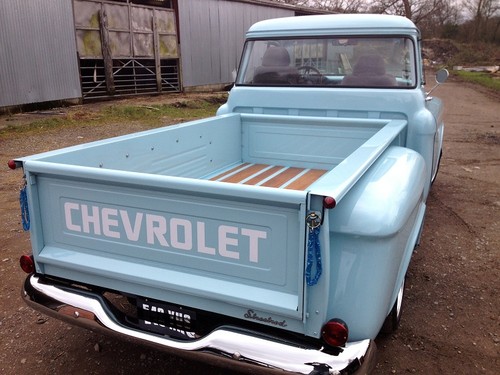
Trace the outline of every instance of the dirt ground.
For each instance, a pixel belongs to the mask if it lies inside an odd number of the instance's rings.
[[[378,363],[374,374],[498,374],[500,367],[500,263],[500,214],[500,98],[477,88],[449,80],[434,93],[446,103],[445,119],[446,128],[443,158],[440,173],[431,191],[421,246],[414,253],[407,278],[401,326],[396,334],[378,338]],[[20,287],[26,275],[18,267],[19,256],[30,252],[29,236],[21,228],[18,193],[22,180],[21,172],[8,170],[7,161],[12,158],[142,129],[137,123],[117,126],[87,127],[48,131],[40,135],[0,140],[0,301],[0,374],[198,374],[232,374],[231,368],[220,369],[174,357],[153,349],[136,345],[67,325],[31,310],[20,299]],[[24,119],[27,115],[0,116],[0,126]],[[160,96],[146,101],[166,100]],[[85,105],[90,112],[96,104]]]

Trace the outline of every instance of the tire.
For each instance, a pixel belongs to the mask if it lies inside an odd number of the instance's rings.
[[[384,334],[389,334],[393,333],[398,329],[400,322],[402,314],[402,305],[404,292],[405,282],[404,278],[398,293],[396,300],[389,314],[386,318],[380,332]]]
[[[437,165],[436,170],[433,177],[432,176],[431,182],[431,186],[433,185],[437,177],[439,170],[442,157],[443,153],[443,151],[441,150]]]

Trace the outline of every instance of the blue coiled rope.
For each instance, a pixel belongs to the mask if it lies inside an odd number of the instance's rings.
[[[307,247],[307,261],[305,273],[306,278],[306,282],[308,286],[313,286],[317,284],[322,273],[322,264],[319,237],[320,230],[320,226],[319,226],[309,228],[309,235]],[[313,266],[315,264],[316,271],[314,276],[311,275]]]
[[[24,230],[27,231],[30,229],[30,221],[27,196],[26,185],[21,189],[19,198],[20,202],[21,212],[22,225]]]

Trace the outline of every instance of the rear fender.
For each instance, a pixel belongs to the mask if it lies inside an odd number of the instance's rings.
[[[406,272],[421,226],[425,209],[424,198],[424,189],[426,178],[425,161],[419,154],[409,149],[394,146],[387,149],[355,186],[338,204],[336,208],[329,212],[331,253],[331,287],[333,292],[329,302],[328,312],[330,316],[338,317],[346,321],[350,328],[350,340],[356,340],[362,337],[375,337],[394,302],[397,291]]]

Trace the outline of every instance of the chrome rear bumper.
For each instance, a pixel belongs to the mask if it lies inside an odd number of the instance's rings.
[[[235,327],[222,327],[199,339],[190,341],[180,341],[127,327],[117,321],[99,297],[90,293],[83,293],[79,290],[52,284],[36,275],[30,275],[26,280],[23,290],[23,298],[29,306],[46,314],[76,325],[110,334],[114,334],[145,343],[153,344],[157,347],[184,354],[189,353],[203,358],[207,351],[220,354],[234,365],[252,363],[252,367],[259,365],[267,369],[277,369],[297,373],[308,374],[312,372],[316,374],[368,374],[375,364],[375,343],[371,340],[365,340],[348,344],[338,356],[313,349],[307,349],[288,343],[252,332],[239,330]]]

